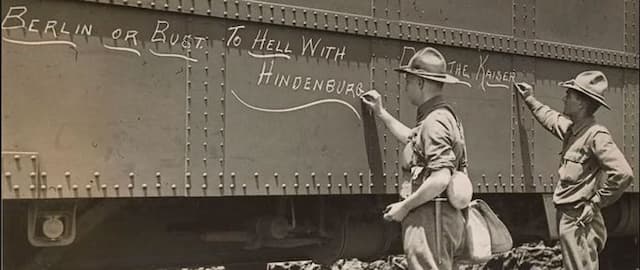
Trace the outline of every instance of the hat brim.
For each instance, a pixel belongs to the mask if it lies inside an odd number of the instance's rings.
[[[611,110],[611,108],[606,102],[602,96],[595,94],[588,90],[581,87],[580,85],[576,84],[574,80],[571,80],[560,83],[559,82],[559,86],[572,89],[584,94],[589,97],[596,101],[601,105],[608,109],[609,110]]]
[[[401,67],[393,69],[398,72],[406,73],[414,75],[426,79],[446,83],[455,83],[464,84],[470,87],[472,86],[468,82],[462,81],[455,77],[449,74],[443,73],[432,73],[419,70],[408,67]]]

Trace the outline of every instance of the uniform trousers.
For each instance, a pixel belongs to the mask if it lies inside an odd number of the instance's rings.
[[[452,269],[455,263],[454,258],[461,252],[464,239],[465,222],[461,211],[454,208],[451,204],[446,201],[441,202],[440,219],[442,223],[440,228],[440,250],[437,249],[436,208],[436,202],[430,201],[416,208],[409,212],[402,222],[403,242],[404,251],[406,255],[409,270],[448,270]]]
[[[563,259],[563,266],[565,270],[595,270],[599,269],[598,253],[602,251],[606,243],[607,235],[603,217],[599,209],[594,209],[594,214],[593,219],[590,223],[578,224],[577,219],[581,214],[584,207],[575,208],[576,204],[570,204],[566,205],[556,205],[559,230],[559,237]]]

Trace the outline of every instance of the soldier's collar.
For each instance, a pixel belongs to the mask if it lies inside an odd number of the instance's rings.
[[[587,128],[591,126],[595,123],[595,118],[592,116],[584,118],[583,119],[577,122],[573,122],[571,126],[571,132],[575,135],[579,134]]]
[[[426,101],[417,108],[417,115],[416,119],[417,123],[419,123],[426,118],[429,113],[436,109],[447,106],[447,104],[443,96],[441,95],[437,95],[433,97]]]

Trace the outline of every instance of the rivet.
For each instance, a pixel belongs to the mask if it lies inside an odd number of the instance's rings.
[[[102,184],[101,187],[102,189],[106,189],[107,187],[107,185],[106,184]]]
[[[71,174],[71,173],[67,171],[68,172],[63,173],[65,174],[65,177],[69,177]]]
[[[155,185],[157,189],[160,189],[161,188],[161,184],[160,183],[156,183]]]
[[[265,188],[269,189],[268,188],[271,186],[269,184],[265,184]]]
[[[207,189],[207,184],[202,184],[202,189]]]
[[[231,174],[231,177],[235,177],[236,175],[235,171],[234,173],[233,171]]]
[[[33,184],[29,186],[30,191],[31,190],[35,190],[36,186],[35,188],[35,184],[34,186]]]
[[[11,177],[12,173],[11,175],[11,172],[5,172],[5,176],[7,177]]]
[[[306,184],[305,186],[308,190],[310,188],[310,184]]]
[[[155,174],[157,178],[160,178],[161,177],[161,173],[160,172],[156,172]]]
[[[317,185],[316,183],[316,188],[319,189],[321,185],[318,183]]]
[[[147,187],[147,184],[143,184],[140,186],[144,189],[148,188]]]
[[[41,177],[46,178],[48,174],[46,173],[48,172],[41,172]]]
[[[132,171],[131,173],[130,171],[129,176],[131,178],[135,177],[135,175]]]
[[[315,177],[316,175],[315,171],[314,173],[313,171],[311,174],[311,177]]]
[[[36,160],[36,156],[35,155],[31,155],[30,158],[33,162],[34,161]]]
[[[186,172],[185,175],[186,177],[190,177],[191,175],[191,173],[190,172]]]
[[[20,158],[20,155],[14,155],[14,159],[17,160],[21,159]]]
[[[55,187],[59,190],[61,190],[63,188],[62,185],[57,185],[57,187]],[[15,187],[15,186],[14,185],[14,187]]]
[[[186,185],[185,183],[185,188],[188,189],[192,188],[191,187],[191,185],[187,183]]]
[[[88,190],[91,189],[91,185],[88,184],[84,187]],[[45,186],[45,188],[46,188],[46,187]]]
[[[78,188],[78,186],[74,184],[72,187],[72,189],[77,190]],[[33,188],[33,185],[32,186]]]
[[[207,178],[208,175],[205,171],[203,174],[202,172],[202,176],[205,178]]]
[[[130,189],[133,189],[133,184],[128,184],[128,188]]]
[[[119,189],[119,185],[117,184],[115,184],[114,187],[114,189],[118,190]]]
[[[13,188],[15,191],[19,190],[19,186],[18,185],[14,185]]]
[[[219,189],[223,189],[224,186],[222,185],[224,184],[220,184],[218,185]]]

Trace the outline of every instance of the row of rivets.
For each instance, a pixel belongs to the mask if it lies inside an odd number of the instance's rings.
[[[424,41],[431,42],[430,37],[436,43],[466,47],[482,48],[497,51],[504,51],[527,55],[532,55],[530,51],[521,49],[517,44],[525,44],[533,40],[458,29],[451,29],[416,23],[408,23],[394,20],[380,19],[386,27],[386,36],[391,38],[391,32],[397,30],[399,39],[412,40],[423,40],[422,30],[424,30]],[[374,36],[378,34],[378,18],[359,15],[334,12],[322,12],[325,19],[324,29],[329,30],[349,32],[352,28],[355,34],[368,35],[370,27],[373,27]],[[599,56],[582,60],[574,59],[577,61],[627,67],[638,67],[639,57],[632,53],[626,53],[614,51],[606,51],[604,56]],[[301,26],[297,23],[298,15],[296,7],[287,7],[283,5],[270,5],[268,9],[272,12],[268,22],[275,23],[276,8],[280,10],[281,19],[279,24],[287,24],[287,17],[292,26]],[[318,22],[318,10],[309,10],[303,9],[303,26],[317,28]],[[234,14],[237,19],[243,19],[240,12],[246,12],[246,20],[252,20],[251,12],[254,12],[250,2],[246,2],[246,10],[240,9],[239,1],[234,1]],[[537,42],[563,50],[570,51],[573,46],[568,44],[555,44],[551,42]],[[556,52],[545,55],[543,50],[541,56],[559,59],[571,59],[570,55]],[[229,10],[228,0],[223,0],[224,10],[223,17],[228,17]],[[262,3],[258,7],[260,16],[258,18],[263,21],[264,12]],[[308,22],[307,12],[313,12],[314,24]],[[600,50],[585,47],[584,50],[599,52],[605,52]],[[209,7],[206,11],[207,15],[211,15],[211,1],[209,1]],[[531,22],[535,27],[535,16],[531,15]],[[176,11],[183,12],[182,6],[178,5]],[[471,35],[475,35],[475,45],[471,41]],[[345,25],[344,31],[339,28],[340,23]],[[467,44],[463,40],[464,35],[468,37]],[[194,7],[190,7],[189,12],[194,13]],[[164,3],[164,8],[169,9],[168,3]],[[533,55],[538,54],[534,45]],[[155,3],[151,2],[151,9],[155,8]],[[438,40],[438,33],[442,34],[442,39]],[[487,37],[492,40],[490,45],[487,41]],[[535,9],[533,5],[531,11],[535,14]],[[197,12],[205,12],[204,7]],[[361,26],[366,31],[360,32]],[[414,28],[417,35],[412,35]],[[430,28],[434,33],[430,36]],[[525,10],[524,20],[528,11]],[[459,38],[456,44],[455,37]],[[499,44],[495,43],[497,38]],[[360,23],[364,22],[364,26]]]

